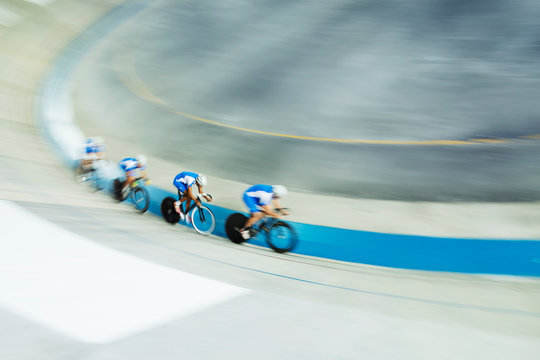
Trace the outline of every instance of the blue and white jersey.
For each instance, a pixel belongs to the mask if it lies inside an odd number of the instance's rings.
[[[248,188],[244,193],[245,197],[249,197],[259,206],[265,206],[270,204],[273,196],[273,189],[271,185],[257,184],[259,185],[254,185]]]
[[[145,166],[140,166],[139,168],[140,163],[137,159],[132,157],[122,159],[119,163],[120,168],[124,171],[127,177],[138,178],[146,176],[141,171],[145,170]]]
[[[97,147],[95,143],[92,139],[87,139],[86,138],[84,148],[85,146],[85,153],[88,154],[97,153]]]
[[[85,160],[89,160],[93,161],[98,159],[98,154],[96,150],[96,146],[95,142],[91,139],[86,139],[83,144],[82,149],[81,159]]]
[[[94,161],[95,160],[99,160],[104,158],[105,145],[101,144],[97,144],[94,139],[90,138],[84,141],[82,148],[82,152],[81,159]]]
[[[139,164],[136,158],[130,157],[126,158],[125,158],[119,162],[119,166],[122,167],[120,168],[126,172],[131,171],[137,169]]]
[[[100,153],[105,151],[105,145],[101,144],[97,144],[93,139],[86,139],[85,142],[84,146],[85,150],[84,150],[86,154],[95,154]]]
[[[179,191],[183,193],[184,192],[190,187],[194,184],[199,174],[192,172],[184,171],[176,175],[176,176],[173,181],[173,185],[178,188]]]

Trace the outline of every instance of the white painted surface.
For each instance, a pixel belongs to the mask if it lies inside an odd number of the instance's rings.
[[[21,16],[9,10],[0,7],[0,25],[8,27],[12,26],[19,22],[21,20]]]
[[[33,321],[71,337],[88,342],[104,343],[113,341],[217,304],[245,293],[247,290],[154,264],[99,245],[39,218],[13,203],[0,200],[0,307],[23,316]]]

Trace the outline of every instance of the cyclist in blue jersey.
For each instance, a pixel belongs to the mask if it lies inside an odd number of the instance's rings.
[[[105,159],[105,145],[103,139],[100,137],[87,138],[84,143],[83,154],[81,160],[81,170],[84,172],[89,171],[95,168],[95,162],[101,160]]]
[[[196,184],[198,191],[208,202],[212,202],[212,197],[208,194],[204,193],[203,187],[207,185],[207,180],[204,175],[193,172],[183,171],[174,177],[173,184],[178,190],[178,200],[174,204],[176,212],[180,214],[181,220],[185,219],[186,214],[184,214],[180,206],[182,202],[186,202],[184,209],[189,209],[192,199],[199,206],[201,205],[200,201],[195,195],[192,189],[193,185]]]
[[[281,185],[268,185],[258,184],[250,187],[243,193],[243,200],[249,210],[251,215],[245,224],[244,227],[238,230],[244,239],[246,240],[250,238],[250,228],[265,216],[270,216],[278,219],[280,216],[274,209],[281,209],[281,206],[278,200],[287,195],[287,189]],[[287,215],[287,211],[281,210],[280,211],[283,215]]]
[[[140,178],[147,179],[146,168],[147,160],[146,156],[142,155],[138,155],[135,157],[129,157],[122,159],[119,163],[120,168],[124,171],[126,178],[123,182],[119,182],[119,188],[115,190],[118,191],[118,194],[122,194],[129,189],[129,186],[135,181]]]

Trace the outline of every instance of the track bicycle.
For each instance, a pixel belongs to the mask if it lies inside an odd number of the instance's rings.
[[[270,248],[279,253],[283,253],[288,252],[294,249],[298,242],[298,237],[296,232],[292,226],[286,222],[272,217],[266,216],[251,227],[250,232],[250,239],[256,239],[261,232],[265,234],[265,240]],[[231,241],[238,244],[242,243],[246,241],[241,235],[239,231],[244,225],[248,219],[244,214],[238,213],[234,213],[228,217],[225,226],[226,234]],[[275,209],[279,212],[287,209]]]
[[[138,178],[127,188],[122,191],[121,187],[121,183],[119,177],[113,181],[113,188],[114,196],[117,200],[121,202],[127,200],[133,205],[135,209],[141,213],[147,212],[150,204],[150,199],[149,194],[147,190],[144,186],[149,184],[151,180],[146,180],[142,178]]]
[[[185,214],[184,223],[192,225],[196,232],[202,235],[209,235],[214,231],[216,224],[216,220],[212,211],[206,205],[198,205],[193,201],[189,208],[185,212],[183,209],[183,202],[180,206],[180,210]],[[175,224],[180,221],[180,214],[175,210],[174,205],[176,199],[172,197],[165,197],[161,204],[161,211],[164,218],[168,223]],[[204,197],[199,193],[197,197],[200,203]],[[209,197],[212,198],[210,194],[205,194]]]
[[[103,184],[104,180],[103,178],[102,180],[98,174],[97,167],[93,166],[88,168],[84,168],[81,161],[75,169],[75,177],[78,182],[83,185],[87,186],[95,191],[103,190],[106,186]]]

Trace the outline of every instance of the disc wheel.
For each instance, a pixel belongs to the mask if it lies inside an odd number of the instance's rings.
[[[170,223],[171,224],[175,224],[179,222],[180,218],[180,214],[177,213],[174,208],[174,203],[176,200],[172,197],[167,197],[165,198],[164,198],[161,204],[161,211],[162,215],[166,222]]]
[[[122,192],[120,179],[118,178],[117,178],[113,180],[112,185],[112,190],[114,199],[120,202],[124,200],[122,196]]]
[[[242,243],[246,241],[241,235],[238,230],[242,228],[247,221],[247,217],[240,213],[234,213],[227,218],[225,226],[226,233],[229,239],[233,242],[238,244]]]

